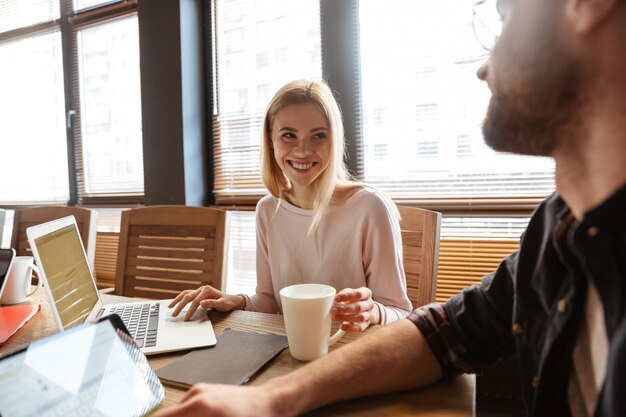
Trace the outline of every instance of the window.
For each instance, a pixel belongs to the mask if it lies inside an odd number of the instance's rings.
[[[214,35],[216,43],[215,60],[216,64],[215,101],[217,105],[213,115],[215,196],[218,203],[240,202],[244,200],[253,201],[266,192],[261,181],[259,166],[263,115],[269,100],[281,85],[296,78],[321,78],[321,45],[319,11],[319,3],[315,1],[274,0],[260,2],[252,0],[215,0],[215,22]],[[240,65],[220,65],[229,62],[238,62]]]
[[[4,157],[0,172],[3,178],[13,178],[0,189],[0,205],[6,206],[97,202],[100,197],[136,196],[135,202],[141,201],[143,193],[143,172],[140,97],[138,28],[134,1],[73,0],[5,0],[0,3],[0,88],[1,137]]]
[[[362,103],[364,112],[386,110],[388,120],[382,130],[376,118],[363,124],[363,145],[387,141],[393,164],[382,165],[365,157],[362,175],[363,179],[384,189],[397,201],[421,204],[443,199],[454,200],[477,198],[543,197],[554,189],[552,161],[545,159],[499,154],[488,148],[482,141],[481,125],[490,95],[486,85],[475,77],[476,71],[486,58],[485,52],[472,34],[472,2],[462,3],[451,0],[426,1],[395,0],[388,2],[359,1]],[[411,108],[415,108],[415,116],[407,115]]]
[[[136,14],[80,29],[76,32],[78,49],[81,123],[80,127],[84,169],[83,196],[91,196],[132,193],[142,194],[143,188],[143,173],[139,65],[139,45],[137,19]]]
[[[254,294],[256,286],[256,254],[255,215],[253,211],[233,211],[229,216],[229,233],[227,261],[227,277],[225,285],[225,292],[232,294]]]
[[[269,64],[269,57],[268,52],[260,52],[262,53],[257,53],[256,62],[257,69],[260,69],[268,66]]]
[[[0,178],[4,178],[0,193],[0,204],[63,203],[69,200],[69,184],[67,142],[65,123],[65,105],[61,43],[61,36],[58,29],[53,28],[43,33],[34,33],[23,37],[0,41],[0,110],[2,121],[0,125],[0,141],[2,145],[2,162],[0,166]]]
[[[357,84],[359,103],[352,114],[345,112],[348,103],[341,103],[346,123],[356,123],[355,134],[348,137],[352,148],[349,160],[357,160],[357,177],[386,191],[398,202],[430,207],[444,211],[450,206],[476,209],[476,204],[526,211],[554,189],[552,160],[497,153],[483,144],[481,126],[490,94],[485,84],[476,78],[476,70],[488,56],[474,35],[472,3],[458,5],[452,0],[392,0],[388,2],[354,1],[343,2],[300,0],[266,2],[261,9],[255,2],[242,0],[225,1],[215,0],[216,84],[217,111],[213,115],[213,133],[215,137],[215,196],[218,204],[253,203],[265,192],[260,180],[258,143],[261,137],[260,121],[269,97],[287,80],[330,74],[331,88],[341,90],[341,83]],[[320,5],[339,8],[351,3],[358,20],[356,62],[349,62],[350,54],[338,49],[327,56],[325,51],[344,41],[332,36],[353,36],[344,30],[346,21],[328,19],[321,15]],[[236,68],[226,64],[234,60],[240,63]],[[244,89],[252,94],[233,94]],[[326,20],[321,26],[316,16]],[[321,56],[329,58],[321,65]],[[328,41],[319,43],[325,35]]]
[[[387,144],[375,144],[374,147],[374,159],[377,161],[386,161],[388,160],[387,151]]]

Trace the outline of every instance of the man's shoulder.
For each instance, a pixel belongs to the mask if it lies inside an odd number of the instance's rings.
[[[544,199],[538,206],[533,213],[531,217],[531,222],[541,221],[543,223],[547,223],[552,224],[559,221],[564,215],[570,211],[569,208],[559,194],[555,191]]]

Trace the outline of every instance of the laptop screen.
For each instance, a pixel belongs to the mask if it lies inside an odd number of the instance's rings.
[[[132,339],[124,330],[120,320],[112,316],[96,324],[85,324],[32,343],[25,350],[0,358],[0,412],[3,417],[60,416],[72,416],[85,415],[93,417],[143,416],[149,413],[163,400],[165,392],[155,373],[151,369],[145,357],[137,348]]]
[[[71,224],[35,239],[40,261],[40,267],[44,269],[52,298],[51,302],[55,303],[63,328],[66,329],[83,323],[99,300],[96,287],[92,278],[76,225]]]

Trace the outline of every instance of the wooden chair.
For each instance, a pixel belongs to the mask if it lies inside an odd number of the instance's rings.
[[[226,234],[226,212],[215,208],[170,205],[172,206],[154,206],[135,208],[122,212],[115,287],[115,293],[119,295],[158,299],[171,298],[186,289],[192,289],[208,284],[218,289],[222,288],[224,265]]]
[[[401,229],[403,249],[403,261],[407,282],[407,290],[409,298],[415,308],[435,301],[438,258],[441,217],[440,213],[414,207],[404,206],[398,206],[401,217],[400,225]]]
[[[15,249],[17,256],[32,256],[32,252],[29,245],[26,234],[26,229],[31,226],[36,225],[71,215],[75,217],[76,221],[81,237],[82,242],[88,257],[92,271],[94,270],[96,238],[96,234],[97,226],[96,222],[97,214],[95,210],[85,208],[70,206],[43,206],[21,209],[16,209],[14,213],[11,247]]]

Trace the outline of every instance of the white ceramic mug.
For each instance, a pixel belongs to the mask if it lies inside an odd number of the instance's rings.
[[[16,304],[25,302],[36,290],[42,286],[39,270],[34,264],[34,258],[31,256],[18,256],[14,258],[0,301],[0,304],[5,305]],[[33,271],[37,277],[37,284],[31,290],[31,282]]]
[[[345,332],[340,329],[330,338],[331,320],[331,311],[336,291],[333,287],[321,284],[298,284],[283,288],[279,291],[281,300],[290,353],[293,358],[303,361],[310,361],[325,355],[328,351],[328,347],[341,338]]]

